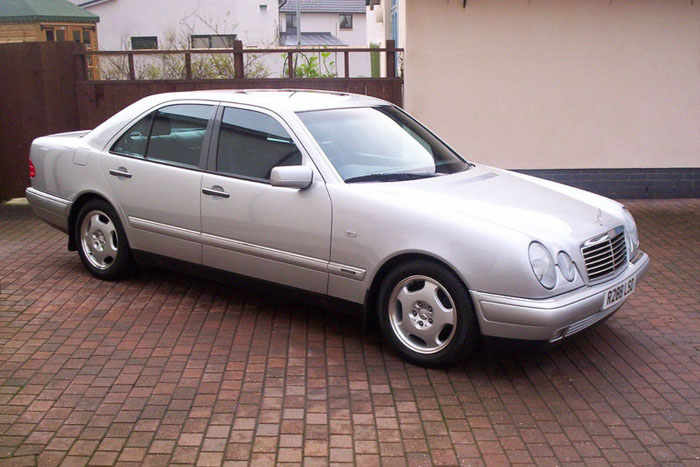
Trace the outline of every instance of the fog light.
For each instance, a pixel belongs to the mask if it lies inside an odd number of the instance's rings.
[[[568,328],[567,326],[556,331],[550,339],[549,342],[554,342],[562,339],[565,335]]]

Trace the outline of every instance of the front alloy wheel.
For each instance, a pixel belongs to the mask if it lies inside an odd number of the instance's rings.
[[[423,354],[433,354],[439,352],[449,344],[453,338],[456,327],[457,315],[453,299],[443,286],[434,279],[421,275],[416,275],[405,278],[395,286],[389,300],[389,316],[393,331],[405,346],[416,352]]]
[[[478,326],[468,291],[461,281],[452,271],[437,263],[426,260],[416,260],[399,265],[386,276],[379,291],[378,314],[380,327],[385,337],[403,357],[414,363],[425,366],[442,366],[455,363],[465,358],[475,349],[479,339]]]

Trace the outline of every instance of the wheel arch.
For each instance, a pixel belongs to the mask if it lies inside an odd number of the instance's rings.
[[[469,292],[469,285],[461,273],[459,273],[456,268],[447,261],[436,256],[422,252],[413,251],[415,252],[406,252],[400,253],[386,259],[378,269],[374,275],[365,296],[365,310],[370,315],[377,313],[377,307],[378,293],[382,283],[391,270],[400,265],[410,261],[423,260],[429,261],[445,268],[454,274],[462,283]],[[473,301],[470,293],[468,298]]]
[[[104,196],[96,192],[89,191],[79,194],[73,202],[71,206],[68,218],[68,251],[76,251],[77,247],[73,233],[74,233],[76,220],[81,208],[88,202],[92,200],[101,200],[113,207],[119,216],[119,213],[112,202]],[[123,219],[121,224],[124,225]]]

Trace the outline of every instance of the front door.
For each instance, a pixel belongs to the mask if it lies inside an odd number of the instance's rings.
[[[330,250],[331,210],[330,199],[324,183],[308,156],[299,150],[299,145],[286,125],[273,114],[245,108],[224,107],[220,127],[213,133],[211,154],[217,155],[211,173],[205,173],[202,178],[201,208],[202,212],[202,261],[204,265],[226,270],[252,277],[320,293],[326,293]],[[301,190],[271,186],[269,181],[272,168],[280,165],[310,165],[314,171],[314,181],[309,188]]]
[[[201,246],[198,238],[201,231],[200,194],[207,128],[213,116],[215,106],[202,104],[178,104],[163,107],[144,117],[122,135],[102,158],[102,169],[125,220],[129,226],[131,248],[145,251],[199,264],[201,260]]]

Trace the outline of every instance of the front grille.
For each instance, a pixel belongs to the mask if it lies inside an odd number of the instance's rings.
[[[581,249],[583,256],[587,273],[589,280],[596,280],[612,274],[617,271],[627,263],[627,255],[624,231],[621,226],[603,235],[590,240],[584,243]]]

